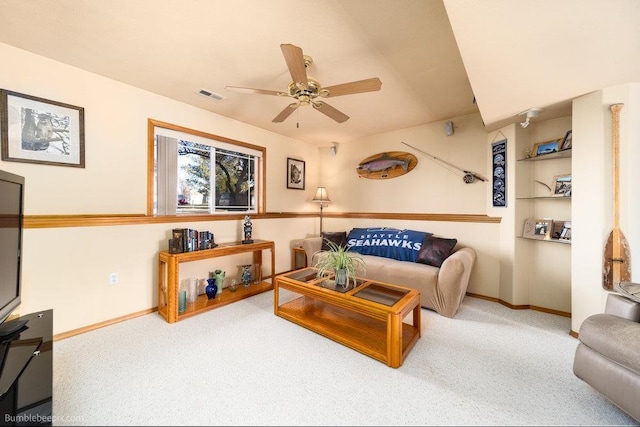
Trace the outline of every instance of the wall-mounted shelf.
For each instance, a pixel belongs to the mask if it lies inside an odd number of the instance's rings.
[[[533,161],[550,160],[555,159],[568,158],[572,156],[572,149],[568,149],[557,152],[538,156],[529,157],[529,158],[518,159],[518,161],[524,161],[522,162]]]
[[[571,241],[570,240],[550,239],[534,239],[526,237],[520,236],[516,236],[520,239],[537,242],[556,243],[571,245]]]
[[[543,199],[558,200],[571,200],[571,196],[536,196],[532,197],[516,197],[517,200],[539,200]]]

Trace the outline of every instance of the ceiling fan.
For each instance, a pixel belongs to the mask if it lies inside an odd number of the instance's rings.
[[[378,77],[326,87],[322,87],[320,83],[314,79],[307,76],[306,70],[313,62],[311,57],[304,55],[301,48],[290,44],[281,44],[281,49],[292,79],[286,92],[270,90],[230,86],[226,86],[226,90],[239,92],[280,96],[294,98],[296,102],[291,103],[271,121],[277,123],[282,122],[292,114],[298,107],[311,105],[317,110],[339,123],[345,122],[350,117],[323,101],[317,100],[316,98],[326,98],[380,90],[382,83]]]

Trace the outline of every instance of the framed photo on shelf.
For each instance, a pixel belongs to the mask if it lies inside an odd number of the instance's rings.
[[[553,226],[553,220],[549,219],[537,219],[535,223],[534,235],[539,239],[548,240],[551,238],[551,234]]]
[[[6,90],[0,90],[0,104],[1,156],[2,160],[20,162],[85,168],[84,113],[84,108],[36,97]]]
[[[304,161],[291,158],[287,158],[287,188],[294,189],[305,190],[305,163]]]
[[[560,239],[561,234],[564,227],[564,221],[559,220],[557,221],[553,220],[553,229],[551,235],[551,239],[558,240]]]
[[[550,240],[553,227],[553,220],[549,219],[527,219],[524,226],[523,233],[523,237],[525,238],[541,240]]]
[[[559,138],[554,140],[543,142],[536,143],[533,147],[532,154],[534,156],[538,156],[550,154],[555,153],[559,151],[562,144],[563,138]]]
[[[529,218],[525,220],[523,231],[523,236],[521,236],[525,238],[529,238],[533,239],[536,238],[535,233],[535,219],[534,219]]]
[[[560,175],[554,176],[554,181],[552,187],[552,196],[557,197],[571,197],[572,185],[572,178],[571,174],[566,174],[564,175]]]
[[[569,149],[573,148],[572,147],[572,130],[568,130],[563,140],[562,144],[560,148],[561,151]]]
[[[571,221],[564,221],[559,240],[564,241],[571,241]]]

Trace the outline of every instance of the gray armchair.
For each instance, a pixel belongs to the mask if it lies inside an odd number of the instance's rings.
[[[615,293],[610,293],[607,298],[605,313],[589,316],[581,325],[579,331],[579,343],[574,357],[573,371],[576,376],[588,384],[633,418],[640,422],[640,303]]]

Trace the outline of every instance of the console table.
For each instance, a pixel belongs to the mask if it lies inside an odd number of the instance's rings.
[[[214,309],[263,292],[273,289],[273,285],[263,280],[260,284],[247,287],[240,286],[236,291],[232,292],[225,288],[221,294],[210,300],[204,295],[199,295],[195,303],[188,303],[185,312],[178,313],[178,298],[180,278],[179,268],[181,263],[189,262],[244,253],[253,252],[253,264],[262,264],[262,250],[269,250],[271,254],[271,276],[275,270],[275,243],[271,241],[254,239],[253,243],[243,244],[241,242],[221,243],[215,248],[181,253],[170,253],[166,251],[160,251],[158,258],[158,312],[167,322],[172,323],[208,310]],[[266,279],[272,277],[267,275]]]

